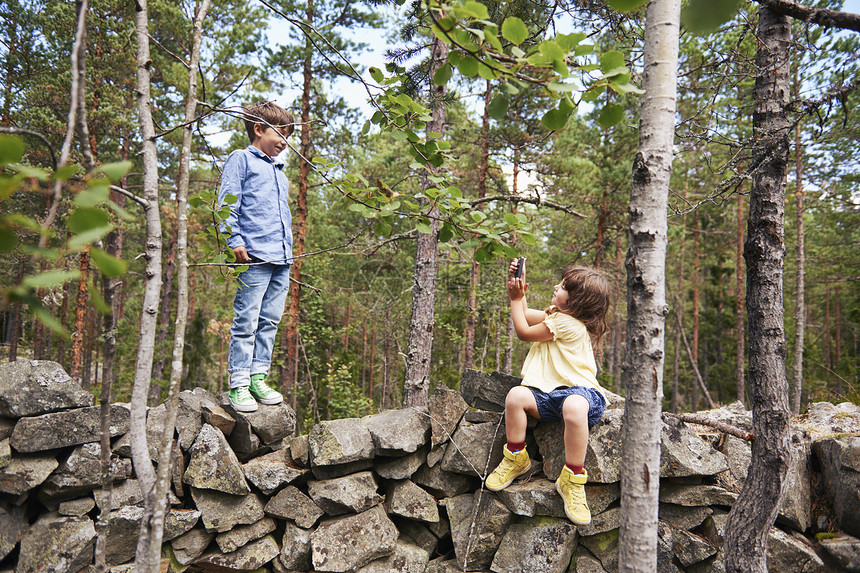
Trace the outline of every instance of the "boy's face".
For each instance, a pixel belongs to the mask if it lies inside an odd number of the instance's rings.
[[[274,128],[261,124],[255,124],[254,131],[256,137],[252,145],[256,147],[267,155],[273,158],[279,155],[286,147],[286,143],[285,138],[288,131],[288,127],[282,127],[277,132]]]

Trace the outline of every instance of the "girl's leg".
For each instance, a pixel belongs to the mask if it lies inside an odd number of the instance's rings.
[[[585,398],[579,395],[571,395],[565,399],[562,408],[562,412],[564,423],[565,460],[567,464],[581,467],[584,463],[587,447],[589,434],[588,421],[589,403]]]
[[[505,404],[505,415],[506,437],[508,442],[521,443],[525,441],[527,425],[528,415],[539,418],[539,414],[534,396],[532,392],[528,387],[522,386],[516,386],[509,391],[506,397]]]

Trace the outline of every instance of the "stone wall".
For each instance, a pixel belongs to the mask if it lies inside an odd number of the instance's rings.
[[[426,409],[392,410],[363,418],[326,421],[314,426],[308,435],[293,437],[295,414],[287,405],[263,406],[253,414],[236,413],[227,403],[198,388],[181,394],[169,511],[165,526],[164,565],[174,571],[491,572],[611,572],[617,570],[621,429],[624,403],[617,397],[591,434],[586,463],[591,482],[585,487],[594,518],[589,527],[577,527],[567,521],[553,483],[564,464],[561,423],[531,424],[527,444],[533,459],[532,471],[503,492],[491,493],[481,487],[481,478],[499,462],[505,433],[501,414],[504,395],[518,378],[465,371],[459,392],[443,388],[435,390]],[[107,558],[111,571],[131,571],[141,514],[141,492],[130,461],[128,405],[115,404],[111,411],[113,493],[110,497],[100,487],[98,413],[90,394],[78,387],[56,363],[20,360],[0,367],[0,571],[80,571],[92,567],[96,518],[109,502],[112,511],[107,525]],[[768,544],[769,569],[779,573],[860,570],[860,409],[857,405],[818,403],[793,421],[794,460],[787,494]],[[686,424],[666,415],[663,423],[659,531],[659,571],[723,572],[721,547],[728,513],[742,485],[750,457],[749,443],[706,426]],[[751,415],[738,404],[700,413],[708,418],[751,431]],[[148,443],[156,444],[163,426],[163,405],[148,411]],[[837,532],[831,539],[815,539],[818,532]]]

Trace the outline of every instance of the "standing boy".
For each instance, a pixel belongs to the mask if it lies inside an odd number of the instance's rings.
[[[283,313],[289,285],[289,273],[292,256],[291,214],[288,204],[288,181],[283,172],[283,163],[275,158],[286,148],[286,139],[293,131],[293,115],[272,102],[263,101],[244,108],[244,122],[251,144],[247,148],[233,151],[225,161],[218,203],[222,205],[228,194],[239,198],[231,207],[226,223],[229,227],[228,247],[233,250],[237,263],[250,265],[239,277],[233,305],[235,316],[231,327],[228,360],[230,379],[229,401],[238,412],[254,412],[259,404],[279,404],[284,397],[266,384],[278,324]]]

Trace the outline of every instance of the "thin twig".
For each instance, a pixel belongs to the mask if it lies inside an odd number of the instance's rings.
[[[708,426],[715,428],[725,433],[750,442],[755,440],[755,435],[747,431],[732,425],[726,423],[711,419],[704,415],[697,413],[684,413],[680,414],[663,412],[662,416],[675,418],[685,422]]]

